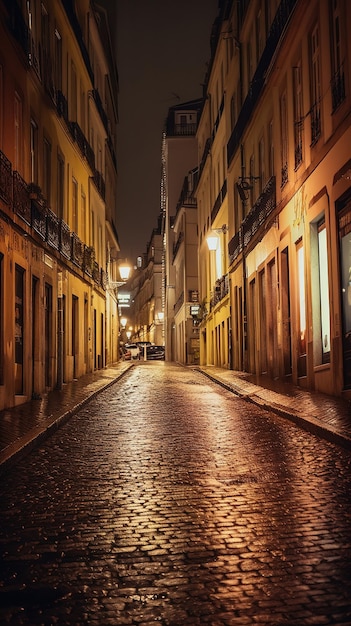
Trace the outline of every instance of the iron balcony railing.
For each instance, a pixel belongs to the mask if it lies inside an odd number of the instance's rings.
[[[272,176],[269,180],[262,193],[254,204],[242,223],[239,230],[229,242],[228,247],[229,263],[232,264],[245,247],[249,245],[252,239],[259,231],[264,224],[266,224],[266,220],[276,207],[276,178]]]
[[[340,105],[344,101],[345,97],[345,81],[344,68],[343,63],[334,74],[331,81],[332,103],[332,111],[334,112]]]
[[[225,198],[227,194],[227,180],[225,180],[219,193],[217,197],[211,212],[211,223],[213,223]]]
[[[11,163],[4,154],[0,150],[0,197],[6,204],[10,204],[12,200],[12,170]]]
[[[96,284],[106,290],[106,272],[99,267],[95,260],[95,249],[83,243],[75,233],[69,230],[69,226],[50,209],[38,185],[32,183],[28,185],[17,171],[12,171],[11,163],[0,150],[0,199],[7,204],[9,209],[22,221],[27,232],[30,227],[34,238],[40,237],[43,243],[59,253],[63,259],[71,262],[92,278]]]
[[[216,281],[212,292],[212,296],[210,302],[210,311],[221,301],[226,297],[229,292],[229,280],[228,273]]]

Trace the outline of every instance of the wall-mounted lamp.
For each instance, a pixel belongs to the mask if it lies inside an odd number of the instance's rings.
[[[127,281],[129,277],[131,269],[131,267],[127,264],[123,264],[119,265],[119,270],[120,276],[122,281]]]
[[[209,251],[214,251],[217,249],[219,240],[218,234],[222,233],[224,234],[228,232],[228,228],[226,224],[223,224],[221,228],[212,228],[206,239]]]
[[[120,320],[122,328],[125,328],[127,323],[127,318],[123,317],[121,317]]]

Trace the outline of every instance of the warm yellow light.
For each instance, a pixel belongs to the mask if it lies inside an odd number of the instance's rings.
[[[128,330],[126,333],[126,334],[128,341],[131,337],[131,333],[132,335],[131,331]]]
[[[127,323],[127,318],[122,317],[120,320],[121,324],[121,325],[124,329]]]
[[[129,265],[125,264],[119,266],[119,270],[120,276],[123,281],[127,281],[128,280],[131,269],[131,268]]]
[[[218,245],[218,235],[216,234],[209,234],[206,239],[208,247],[210,251],[214,251],[217,249]]]

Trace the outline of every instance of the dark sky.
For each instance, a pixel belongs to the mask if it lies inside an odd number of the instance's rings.
[[[161,144],[163,127],[169,108],[174,105],[201,97],[204,79],[210,57],[210,36],[212,24],[217,14],[218,0],[117,0],[117,65],[119,77],[119,122],[117,140],[118,186],[117,226],[122,256],[134,263],[137,256],[145,252],[160,211]]]

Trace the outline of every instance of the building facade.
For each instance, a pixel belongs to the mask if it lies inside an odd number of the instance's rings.
[[[199,309],[198,274],[197,221],[197,202],[194,194],[196,186],[198,172],[197,167],[185,176],[183,185],[176,208],[176,213],[171,223],[174,234],[174,240],[172,264],[174,268],[175,294],[174,318],[175,361],[184,364],[199,364],[199,334],[198,317]]]
[[[337,395],[351,396],[351,318],[350,279],[351,181],[350,74],[351,48],[347,34],[351,19],[351,5],[343,0],[313,0],[307,4],[301,0],[267,1],[252,0],[248,2],[222,2],[220,18],[213,29],[213,53],[207,83],[207,98],[198,131],[199,161],[200,167],[197,193],[199,222],[200,298],[204,304],[200,331],[201,361],[276,378],[288,379],[303,387]],[[217,251],[211,253],[204,244],[212,230],[218,237]]]
[[[178,203],[185,177],[197,164],[197,151],[196,134],[199,116],[202,106],[202,99],[199,99],[171,107],[168,112],[163,135],[161,161],[162,165],[161,186],[161,213],[163,217],[163,244],[164,256],[163,279],[163,299],[165,348],[166,360],[176,361],[176,347],[177,343],[175,335],[176,326],[175,321],[175,311],[179,304],[176,299],[176,291],[184,288],[184,282],[176,286],[176,274],[177,264],[173,263],[174,252],[176,244],[173,227]],[[179,291],[177,298],[181,295]]]
[[[142,342],[146,341],[156,345],[164,346],[164,321],[162,287],[163,250],[162,243],[162,216],[160,216],[157,227],[153,229],[150,240],[147,246],[146,252],[140,260],[139,264],[134,271],[126,287],[130,294],[130,308],[125,310],[126,318],[128,318],[128,328],[130,325],[132,332],[131,337],[132,341]]]
[[[118,323],[116,294],[106,289],[113,270],[114,258],[105,251],[119,247],[113,223],[116,171],[114,151],[116,116],[116,72],[107,53],[108,45],[104,33],[108,23],[104,12],[88,0],[70,1],[21,2],[2,0],[0,4],[0,294],[0,409],[22,403],[49,390],[106,364],[115,358],[110,339],[115,316]],[[106,194],[106,174],[109,181],[109,190]]]

